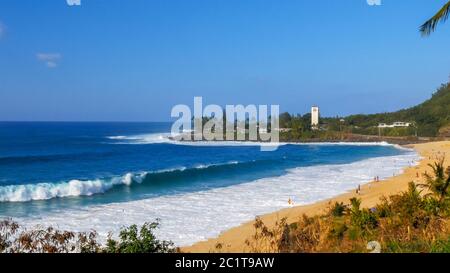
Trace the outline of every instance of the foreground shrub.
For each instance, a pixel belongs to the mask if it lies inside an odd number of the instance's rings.
[[[120,231],[119,240],[117,241],[113,239],[109,236],[106,247],[103,252],[112,253],[163,253],[174,252],[173,243],[166,241],[161,241],[157,240],[153,232],[158,227],[159,223],[157,221],[152,223],[145,223],[138,231],[138,227],[135,224],[127,228],[124,228]]]
[[[377,227],[378,226],[378,222],[375,213],[372,212],[367,209],[361,209],[360,206],[361,204],[361,200],[356,198],[351,198],[353,199],[350,199],[351,206],[350,213],[350,218],[351,224],[354,228],[358,228],[362,231],[368,231]]]
[[[285,238],[286,234],[289,234],[289,228],[286,224],[286,218],[282,218],[281,220],[276,222],[273,228],[269,228],[259,217],[256,217],[254,226],[255,228],[255,232],[251,239],[246,240],[245,242],[250,252],[254,253],[275,252],[280,252],[280,248],[282,248],[288,238]]]
[[[159,224],[158,222],[146,223],[140,228],[139,233],[136,225],[121,229],[119,240],[115,240],[110,236],[104,248],[98,241],[98,236],[95,231],[78,233],[67,231],[61,231],[51,227],[45,228],[37,227],[31,230],[21,229],[19,225],[10,219],[0,220],[0,253],[98,253],[102,252],[109,253],[156,253],[171,252],[175,251],[172,242],[162,241],[157,240],[153,233]]]
[[[435,214],[448,215],[450,206],[450,165],[445,169],[444,162],[444,158],[441,158],[439,161],[428,165],[432,168],[433,174],[431,175],[427,173],[424,174],[425,178],[425,183],[420,185],[425,188],[430,192],[426,196],[433,205],[431,208]]]
[[[343,202],[335,202],[335,204],[331,207],[330,212],[331,215],[335,217],[339,217],[343,216],[346,210],[346,207]]]
[[[18,224],[10,219],[0,221],[0,253],[4,252],[15,253],[66,253],[75,252],[88,253],[97,252],[100,250],[100,246],[97,240],[97,233],[93,231],[86,233],[76,233],[68,231],[63,231],[57,230],[51,227],[45,228],[38,227],[31,230],[22,230]]]

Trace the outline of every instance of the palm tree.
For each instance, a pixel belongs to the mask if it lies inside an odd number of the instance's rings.
[[[450,12],[450,1],[444,5],[434,16],[427,21],[420,27],[420,31],[423,36],[427,36],[434,32],[435,28],[436,28],[438,23],[440,22],[444,22],[448,19]]]
[[[450,193],[450,166],[445,170],[444,163],[444,158],[433,164],[428,164],[433,170],[433,175],[425,173],[424,175],[426,180],[425,184],[420,185],[426,187],[430,191],[429,195],[433,194],[437,197],[437,201],[441,204],[449,197]]]

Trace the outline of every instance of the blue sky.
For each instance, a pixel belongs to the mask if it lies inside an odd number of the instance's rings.
[[[428,98],[439,85],[447,81],[450,73],[450,22],[442,26],[430,38],[421,38],[417,28],[444,4],[446,0],[382,0],[382,6],[368,6],[365,0],[119,0],[81,0],[81,6],[68,6],[65,0],[0,0],[0,120],[97,121],[169,121],[171,107],[180,103],[192,105],[194,96],[203,96],[204,103],[224,104],[279,104],[282,111],[305,113],[314,104],[318,104],[323,114],[329,116],[390,111],[411,106]]]

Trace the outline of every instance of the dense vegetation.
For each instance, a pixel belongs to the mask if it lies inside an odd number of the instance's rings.
[[[349,133],[369,135],[377,135],[381,132],[377,129],[379,123],[391,124],[398,121],[409,122],[413,123],[413,126],[406,128],[385,128],[381,131],[382,136],[416,136],[414,135],[431,137],[438,136],[450,136],[450,84],[443,85],[434,93],[430,99],[416,106],[395,112],[365,115],[361,114],[344,117],[321,118],[321,130],[312,131],[310,126],[311,118],[311,114],[299,115],[294,116],[287,113],[280,114],[280,127],[289,129],[292,131],[282,134],[282,139],[291,140],[304,140],[313,138],[332,139],[345,138]]]
[[[118,240],[114,239],[109,235],[106,246],[102,246],[98,241],[97,233],[95,231],[78,233],[67,231],[63,231],[57,230],[51,227],[45,228],[37,228],[29,230],[23,229],[15,222],[9,219],[0,221],[0,253],[102,253],[167,253],[176,251],[172,242],[158,240],[155,236],[153,232],[159,225],[158,221],[151,223],[146,223],[138,229],[136,225],[121,229]]]
[[[441,128],[450,124],[450,84],[444,84],[432,96],[431,98],[423,103],[413,107],[395,112],[369,115],[353,115],[345,118],[349,125],[354,125],[365,128],[378,125],[378,123],[392,123],[396,121],[415,122],[420,136],[437,136]]]
[[[382,252],[450,252],[450,167],[445,168],[442,160],[432,165],[433,175],[424,174],[425,180],[423,184],[410,182],[408,191],[382,199],[378,205],[369,209],[361,207],[361,201],[356,198],[351,199],[348,205],[337,203],[331,205],[328,214],[312,217],[303,216],[300,220],[290,224],[284,218],[272,228],[267,227],[259,218],[255,223],[255,233],[247,242],[250,252],[367,252],[371,251]]]

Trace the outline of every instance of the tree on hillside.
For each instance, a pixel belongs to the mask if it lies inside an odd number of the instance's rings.
[[[444,5],[434,16],[427,21],[420,27],[420,31],[423,36],[427,36],[431,34],[435,30],[439,22],[444,22],[448,19],[450,12],[450,1]]]
[[[291,115],[287,112],[283,113],[282,112],[279,116],[279,124],[280,128],[290,128],[291,126],[291,119],[292,119]]]

